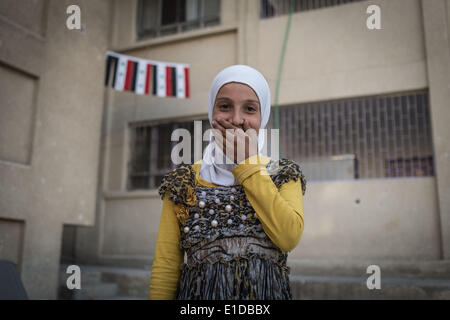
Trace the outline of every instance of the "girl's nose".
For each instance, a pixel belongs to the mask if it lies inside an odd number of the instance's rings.
[[[232,121],[233,125],[237,126],[241,126],[243,124],[243,120],[241,116],[238,112],[234,113],[233,116]]]

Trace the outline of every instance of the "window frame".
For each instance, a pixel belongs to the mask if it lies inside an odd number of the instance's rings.
[[[176,18],[178,22],[162,26],[162,6],[163,0],[153,0],[158,2],[157,3],[158,10],[155,27],[154,29],[146,29],[142,27],[144,16],[144,1],[150,1],[148,0],[138,0],[136,16],[136,41],[142,41],[152,39],[157,39],[162,37],[180,34],[205,28],[212,25],[205,25],[211,23],[216,26],[221,24],[221,0],[219,0],[219,11],[216,17],[205,17],[205,0],[199,0],[199,5],[197,11],[198,19],[190,21],[179,22],[179,17]],[[180,0],[176,0],[177,7],[180,7]],[[166,32],[172,29],[176,29],[176,32]]]

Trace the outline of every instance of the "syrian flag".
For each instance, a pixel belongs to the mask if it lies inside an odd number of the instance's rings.
[[[189,98],[189,65],[172,63],[142,59],[129,56],[123,55],[108,51],[106,63],[105,86],[109,86],[110,80],[112,77],[112,82],[111,86],[116,90],[121,91],[130,91],[142,95],[152,94],[161,97]]]
[[[125,57],[119,57],[118,60],[117,72],[115,72],[115,78],[113,84],[114,89],[119,91],[123,91],[124,89],[125,80],[126,76],[127,60]]]
[[[176,96],[179,98],[188,98],[189,96],[189,69],[184,66],[176,66],[175,77],[176,75],[175,84],[176,92]]]
[[[147,85],[146,86],[147,76],[147,62],[144,60],[139,60],[137,64],[137,72],[135,84],[135,92],[138,94],[145,94],[146,89]]]
[[[164,63],[160,63],[157,65],[156,82],[155,80],[156,90],[156,95],[162,97],[166,97],[166,68]]]

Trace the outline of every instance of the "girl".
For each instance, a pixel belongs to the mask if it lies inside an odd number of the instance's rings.
[[[260,72],[246,65],[234,65],[224,69],[215,78],[210,89],[208,115],[214,133],[201,161],[193,165],[182,164],[164,177],[159,192],[163,200],[163,205],[151,276],[149,299],[292,299],[289,283],[289,269],[286,264],[287,253],[297,246],[304,228],[303,196],[306,189],[306,180],[298,165],[291,160],[281,159],[278,164],[278,170],[272,175],[269,169],[274,167],[275,162],[261,154],[265,135],[259,130],[266,127],[270,113],[270,91],[267,81]],[[252,144],[256,144],[258,148],[251,148]]]

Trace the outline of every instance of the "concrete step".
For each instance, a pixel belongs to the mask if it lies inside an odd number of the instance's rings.
[[[151,271],[147,270],[118,268],[120,270],[111,270],[103,272],[103,281],[112,282],[117,283],[119,287],[119,294],[125,296],[131,296],[147,298],[149,289],[150,281],[150,277]]]
[[[288,264],[291,269],[291,275],[312,276],[339,276],[362,277],[367,278],[367,267],[371,265],[376,265],[380,267],[382,277],[409,279],[441,279],[450,280],[450,260],[445,261],[441,260],[433,261],[407,261],[401,260],[397,261],[387,260],[349,260],[301,259],[288,259]]]
[[[118,285],[115,283],[95,283],[97,284],[82,285],[80,290],[77,289],[73,290],[73,300],[95,300],[115,297],[118,293]]]
[[[412,300],[417,299],[450,299],[450,280],[424,279],[388,278],[381,276],[381,288],[369,290],[366,283],[368,277],[329,276],[303,276],[295,275],[290,277],[293,299],[302,299],[341,300],[346,299],[351,300],[368,299],[372,300],[383,299],[389,300],[402,299]]]
[[[91,268],[86,269],[84,266],[80,266],[81,278],[81,284],[90,284],[101,283],[102,281],[102,271]],[[67,266],[65,265],[60,266],[59,283],[64,286],[68,278],[71,274],[67,273],[66,274]]]
[[[60,299],[76,299],[80,298],[95,299],[114,299],[118,296],[121,300],[129,297],[132,299],[147,299],[150,279],[150,270],[130,268],[86,265],[80,265],[81,279],[81,290],[68,290],[66,284],[67,279],[70,275],[66,273],[67,265],[61,265],[60,270]],[[115,291],[113,296],[108,290]],[[80,293],[77,291],[86,291],[86,293]],[[105,285],[110,285],[108,289]],[[89,290],[84,290],[85,287]],[[100,289],[95,289],[97,287]]]
[[[142,296],[137,297],[135,296],[116,296],[112,297],[99,298],[96,300],[147,300],[147,298],[143,298]]]

